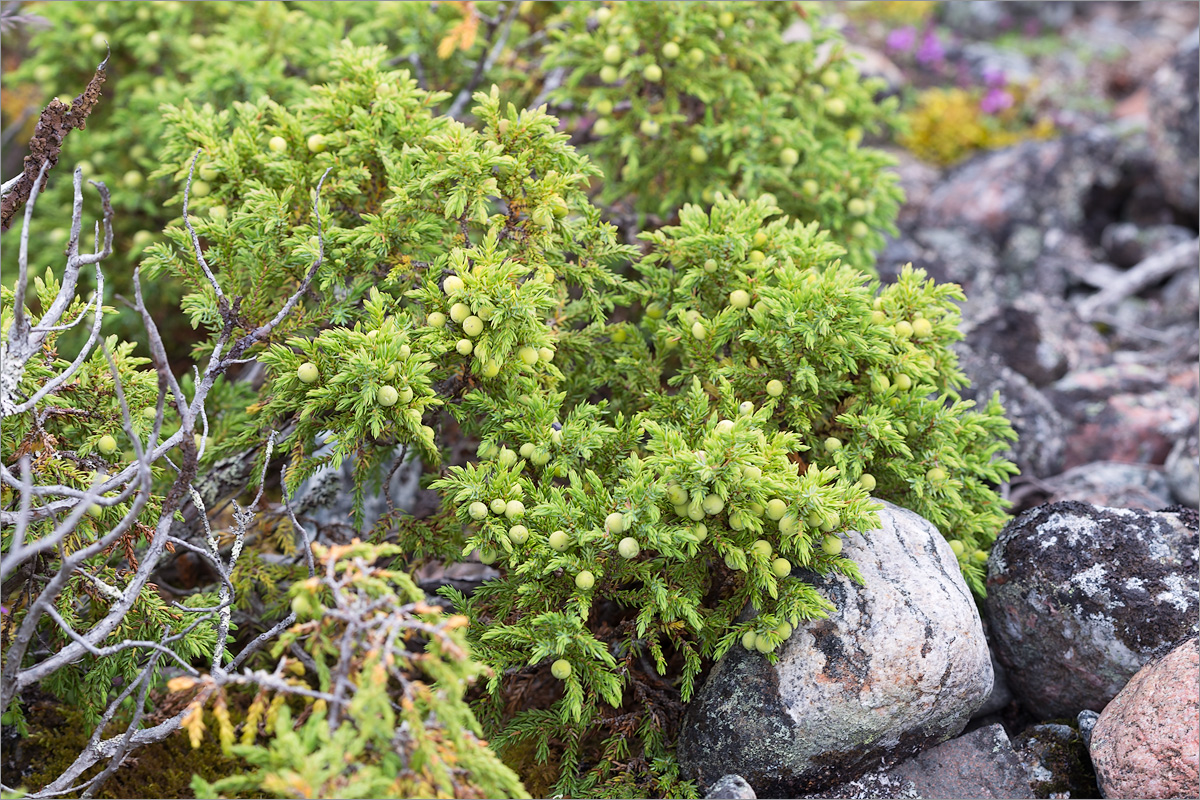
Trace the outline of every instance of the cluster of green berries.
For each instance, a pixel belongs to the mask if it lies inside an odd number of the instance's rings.
[[[465,357],[476,353],[478,338],[484,333],[486,324],[492,320],[496,310],[494,305],[485,301],[477,301],[474,306],[456,299],[466,288],[463,279],[457,275],[450,275],[443,282],[442,288],[450,304],[448,314],[441,311],[431,311],[426,318],[427,324],[435,328],[446,328],[447,318],[459,327],[462,336],[455,343],[455,351]],[[551,347],[536,348],[525,344],[517,349],[517,357],[525,366],[532,367],[541,362],[551,362],[556,354]],[[480,374],[485,378],[495,378],[499,373],[502,365],[491,357],[481,360]]]

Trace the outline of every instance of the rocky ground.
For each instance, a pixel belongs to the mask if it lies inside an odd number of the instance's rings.
[[[1194,797],[1200,794],[1198,507],[1200,500],[1200,280],[1197,214],[1200,42],[1197,5],[1179,3],[978,3],[950,4],[941,17],[953,31],[945,56],[1038,75],[1044,90],[1060,87],[1110,101],[1088,110],[1062,108],[1059,136],[985,153],[943,171],[896,151],[909,201],[879,266],[886,278],[909,261],[966,290],[961,361],[981,402],[998,391],[1021,437],[1011,455],[1023,471],[1007,489],[1016,516],[998,538],[988,564],[988,599],[979,607],[962,601],[946,543],[900,512],[886,511],[883,530],[852,540],[854,559],[875,566],[865,588],[829,582],[839,615],[788,641],[776,666],[731,653],[713,670],[686,723],[679,752],[714,797]],[[1099,62],[1082,62],[1070,47],[1040,57],[998,47],[989,41],[1005,26],[1028,31],[1049,28],[1114,55]],[[877,47],[868,58],[878,74],[904,76]],[[879,32],[863,31],[858,45],[870,52]]]

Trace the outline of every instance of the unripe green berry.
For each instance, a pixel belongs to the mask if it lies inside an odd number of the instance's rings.
[[[705,260],[703,267],[706,272],[711,273],[715,273],[718,268],[718,262],[714,259],[709,259]]]
[[[615,83],[619,78],[619,73],[616,67],[611,65],[605,65],[600,71],[599,75],[602,81],[606,83]]]
[[[575,584],[580,590],[587,591],[594,587],[595,579],[593,573],[587,570],[583,570],[575,576]]]
[[[481,372],[484,378],[492,378],[497,376],[500,371],[500,365],[494,361],[489,361],[483,365]]]
[[[613,512],[608,515],[605,520],[605,527],[607,531],[613,534],[619,534],[625,530],[625,521],[623,515],[619,512]]]
[[[766,514],[770,519],[778,521],[783,517],[787,509],[787,503],[780,499],[776,498],[768,501],[766,508]]]
[[[847,109],[844,100],[836,96],[825,101],[825,110],[832,116],[839,117],[845,114]]]
[[[692,324],[691,331],[692,335],[698,340],[702,340],[707,337],[708,333],[706,328],[702,322],[698,321]]]
[[[549,363],[549,362],[553,361],[555,353],[550,347],[543,347],[538,349],[539,360]]]
[[[739,406],[739,414],[746,416],[750,415],[754,413],[754,404],[750,401],[743,401]]]
[[[870,233],[870,229],[865,222],[860,220],[854,222],[850,227],[850,234],[856,238],[865,238]]]
[[[756,647],[757,635],[754,631],[749,631],[744,633],[741,639],[741,643],[744,649],[748,651],[754,651]]]
[[[775,647],[766,636],[758,636],[755,643],[755,649],[764,654],[774,651]]]
[[[783,622],[774,630],[781,640],[789,639],[794,629],[788,622]]]
[[[760,263],[765,260],[765,254],[761,250],[755,249],[749,253],[749,258],[750,262],[755,263]]]
[[[846,208],[847,212],[852,216],[858,217],[866,213],[866,204],[861,198],[853,198],[848,201]]]
[[[277,136],[273,136],[268,142],[269,149],[276,153],[284,153],[288,148],[288,143],[283,137]]]
[[[791,563],[785,558],[775,558],[771,566],[772,572],[774,576],[780,579],[784,578],[790,575],[792,567]]]
[[[677,484],[671,484],[667,490],[667,495],[670,502],[674,505],[684,505],[688,500],[688,493],[683,487]]]
[[[313,383],[319,379],[319,371],[316,365],[310,362],[304,362],[297,370],[297,378],[302,382],[309,384]]]
[[[762,471],[758,466],[750,465],[742,468],[742,477],[751,482],[758,481],[762,476]]]
[[[613,128],[613,124],[608,118],[600,118],[594,122],[591,129],[594,134],[601,137],[611,135]]]
[[[938,467],[933,467],[925,474],[928,482],[936,486],[945,482],[947,478],[947,473],[942,469]]]
[[[961,540],[950,540],[949,544],[956,557],[961,557],[965,551],[965,546]]]
[[[876,309],[871,312],[871,318],[873,323],[879,325],[884,325],[889,321],[889,317],[884,311]]]
[[[521,501],[515,499],[507,501],[504,513],[507,519],[515,519],[524,515],[525,511],[525,507]]]
[[[492,565],[497,559],[497,555],[494,551],[488,550],[480,549],[479,554],[479,558],[480,562],[486,565]]]
[[[522,545],[528,540],[529,532],[526,526],[518,524],[509,528],[508,535],[511,542],[515,545]]]
[[[457,341],[455,347],[456,351],[461,355],[466,356],[471,354],[473,350],[473,343],[468,339],[464,338]]]
[[[494,498],[490,503],[490,508],[493,513],[499,515],[504,514],[508,503],[502,498]]]
[[[528,443],[528,442],[521,445],[518,451],[521,457],[528,459],[531,457],[536,447],[533,443]]]
[[[663,46],[661,51],[664,57],[671,60],[678,58],[681,52],[678,44],[674,42],[666,42]]]
[[[658,65],[653,63],[646,66],[643,70],[642,74],[644,79],[653,83],[659,82],[663,76],[663,71]]]
[[[784,391],[784,386],[782,382],[776,379],[767,382],[766,389],[767,394],[772,397],[778,397],[782,395]]]
[[[620,63],[623,57],[623,53],[620,44],[612,43],[607,45],[603,52],[603,60],[610,65],[614,65]]]
[[[521,361],[525,363],[528,366],[532,366],[536,364],[539,358],[537,350],[535,348],[528,346],[519,347],[517,354]]]
[[[914,336],[918,339],[925,339],[932,335],[933,330],[931,321],[922,317],[913,321],[912,326]]]
[[[385,407],[390,407],[396,404],[399,398],[399,392],[393,386],[385,385],[380,388],[376,396],[376,400],[379,405]]]
[[[640,546],[636,539],[632,537],[624,537],[618,544],[618,552],[625,559],[630,560],[637,557],[640,552]]]
[[[325,137],[319,133],[315,133],[308,137],[306,144],[308,149],[314,153],[320,153],[326,149]]]
[[[673,507],[674,512],[681,517],[690,519],[689,509],[689,505],[685,504],[675,504]]]
[[[702,510],[709,515],[718,515],[724,508],[725,502],[718,494],[707,494],[702,502]]]
[[[697,144],[691,146],[689,153],[689,157],[693,163],[700,164],[706,163],[709,157],[707,150],[702,146]]]
[[[440,312],[430,312],[427,317],[427,323],[431,326],[437,328],[442,328],[446,323],[446,315]]]
[[[843,543],[841,539],[832,535],[825,535],[822,540],[822,550],[828,555],[833,556],[837,555],[842,551]]]
[[[788,167],[793,166],[799,162],[799,154],[797,150],[790,147],[786,147],[780,151],[779,157],[781,164]]]
[[[742,309],[747,308],[750,304],[751,298],[748,292],[738,289],[730,293],[729,298],[729,304],[735,308]]]
[[[642,134],[649,137],[653,137],[658,135],[661,129],[660,124],[655,120],[647,118],[640,123],[640,130]]]
[[[597,101],[594,107],[597,113],[603,116],[607,116],[612,113],[614,107],[612,101],[607,99],[604,99]]]
[[[799,530],[799,522],[797,517],[788,513],[778,521],[778,526],[780,533],[786,536],[790,536],[796,534]]]
[[[834,452],[840,450],[842,447],[842,441],[836,437],[828,437],[824,442],[824,449],[828,452]]]
[[[446,295],[455,295],[462,291],[465,287],[463,280],[458,275],[450,275],[443,281],[443,290]]]
[[[484,330],[484,321],[477,316],[472,315],[465,318],[462,323],[463,332],[468,336],[473,338],[478,336]]]
[[[752,545],[751,550],[766,559],[770,559],[773,551],[770,543],[763,539],[758,539]]]
[[[645,315],[651,319],[661,319],[665,314],[665,310],[661,303],[653,302],[646,306]]]
[[[876,488],[877,482],[874,476],[869,473],[863,473],[859,478],[858,482],[865,491],[870,492]]]
[[[452,305],[450,309],[450,318],[456,323],[462,323],[471,314],[469,306],[460,302]]]
[[[808,197],[815,198],[818,194],[820,190],[820,186],[816,180],[810,179],[802,181],[801,188],[803,193]]]
[[[914,330],[913,326],[907,321],[902,320],[893,326],[893,330],[898,337],[905,339],[911,338],[913,336]]]
[[[707,538],[707,527],[702,523],[695,525],[694,532],[697,537],[698,541],[702,542]]]
[[[530,457],[531,462],[536,466],[540,467],[545,465],[550,459],[550,454],[543,448],[537,448]]]
[[[551,667],[551,673],[556,679],[565,680],[572,674],[572,666],[566,659],[559,659],[554,661]]]
[[[871,387],[873,392],[880,394],[886,392],[891,385],[891,382],[886,375],[878,374],[871,378]]]
[[[476,501],[471,503],[468,509],[468,513],[471,518],[477,520],[484,519],[488,514],[488,507],[482,502]]]
[[[734,512],[729,515],[728,524],[731,529],[737,531],[743,530],[746,526],[744,516],[739,512]]]
[[[567,533],[561,530],[555,530],[548,538],[548,543],[551,548],[558,552],[564,552],[569,546],[571,541]]]
[[[106,434],[98,439],[97,448],[102,455],[109,456],[113,455],[117,449],[117,441],[112,435]]]
[[[976,549],[971,553],[971,558],[975,563],[983,564],[988,561],[989,555],[987,552],[981,549]]]

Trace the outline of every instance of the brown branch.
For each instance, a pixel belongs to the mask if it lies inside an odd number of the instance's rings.
[[[57,164],[65,137],[72,129],[85,129],[87,118],[95,107],[101,95],[101,87],[105,81],[108,55],[99,66],[84,91],[68,106],[56,98],[51,100],[42,112],[29,145],[30,153],[24,157],[23,172],[0,202],[0,231],[7,231],[18,210],[27,202],[43,164],[48,164],[51,168]]]

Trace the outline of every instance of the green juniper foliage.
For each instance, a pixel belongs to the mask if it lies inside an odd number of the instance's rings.
[[[497,90],[476,96],[477,130],[432,113],[439,96],[419,89],[406,73],[380,70],[381,50],[346,47],[331,61],[332,80],[289,109],[266,99],[219,112],[187,105],[166,112],[171,137],[162,174],[184,178],[197,146],[219,176],[189,210],[229,293],[242,294],[245,327],[269,317],[320,249],[326,253],[309,306],[280,327],[280,339],[258,354],[269,375],[252,413],[239,412],[242,435],[212,444],[215,453],[238,451],[281,424],[294,461],[286,480],[291,487],[320,466],[354,458],[359,499],[397,445],[408,445],[430,464],[440,460],[447,415],[479,442],[479,462],[449,468],[433,483],[458,521],[438,520],[441,555],[478,556],[502,573],[471,596],[450,595],[472,622],[468,636],[475,656],[494,670],[482,718],[500,752],[519,762],[523,746],[557,764],[552,790],[574,795],[628,789],[620,765],[661,763],[660,774],[634,779],[641,792],[690,792],[670,758],[671,732],[647,686],[673,671],[678,699],[687,702],[702,666],[737,644],[773,655],[798,622],[827,614],[832,608],[792,567],[859,577],[852,561],[841,555],[841,532],[876,525],[871,494],[912,507],[971,549],[986,546],[1001,522],[1001,502],[987,484],[1003,480],[1012,467],[994,456],[1012,433],[995,405],[975,412],[954,393],[964,382],[947,345],[956,337],[958,287],[935,285],[914,269],[888,288],[839,260],[846,252],[820,224],[792,221],[767,197],[748,202],[717,195],[711,212],[685,205],[678,225],[646,233],[644,254],[620,243],[583,192],[599,171],[567,145],[551,116],[502,106]],[[196,287],[184,302],[196,323],[216,327],[221,318],[182,228],[166,232],[174,247],[153,247],[147,264],[172,271]],[[562,691],[550,706],[510,707],[511,691],[552,667]],[[295,199],[310,194],[324,171],[321,231]],[[392,534],[411,552],[431,527],[402,525]],[[609,270],[632,261],[642,280],[632,285]],[[981,592],[980,566],[964,558],[964,577]],[[619,727],[605,708],[624,708],[633,729]]]
[[[862,80],[838,33],[819,24],[820,6],[786,3],[572,3],[564,12],[565,27],[555,29],[544,68],[567,70],[567,77],[552,98],[577,110],[569,117],[584,150],[607,175],[599,196],[605,203],[631,197],[636,208],[668,217],[687,201],[712,202],[718,191],[748,197],[770,192],[785,212],[802,221],[818,221],[846,251],[846,261],[862,269],[873,269],[872,253],[883,246],[882,232],[891,232],[901,197],[888,155],[860,144],[864,134],[884,129],[896,109],[896,100],[874,101],[883,84],[877,79]],[[808,38],[795,36],[783,37],[788,25],[801,26]]]

